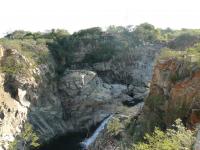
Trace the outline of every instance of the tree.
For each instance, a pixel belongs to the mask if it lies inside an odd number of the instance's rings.
[[[134,32],[133,30],[134,42],[135,40],[137,44],[143,44],[145,42],[149,42],[151,43],[157,41],[155,40],[159,40],[159,31],[156,29],[155,28],[153,25],[146,23],[142,23],[144,24],[140,24],[140,25],[135,27]]]
[[[11,39],[23,39],[26,34],[31,33],[26,31],[21,30],[17,30],[11,33],[6,35],[5,37]]]
[[[200,41],[200,37],[199,35],[195,35],[190,33],[186,33],[182,34],[175,38],[173,41],[169,42],[169,47],[173,49],[182,50],[184,50],[192,46],[194,46],[194,44],[199,42]]]

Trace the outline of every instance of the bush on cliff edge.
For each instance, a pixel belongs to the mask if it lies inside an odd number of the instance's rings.
[[[194,132],[191,131],[185,128],[180,119],[177,119],[175,123],[172,127],[174,128],[170,129],[167,129],[165,132],[159,129],[160,128],[155,128],[154,132],[151,134],[146,134],[144,138],[144,141],[133,145],[131,150],[187,150],[192,149],[195,139]]]

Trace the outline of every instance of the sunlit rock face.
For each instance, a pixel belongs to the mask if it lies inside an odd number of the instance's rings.
[[[190,117],[194,113],[194,109],[199,109],[200,87],[199,82],[200,84],[200,74],[199,69],[194,66],[191,66],[191,68],[188,68],[188,64],[184,62],[172,58],[172,59],[165,60],[158,63],[155,67],[154,74],[153,76],[150,94],[149,96],[159,96],[159,95],[164,97],[163,101],[165,101],[159,106],[154,106],[162,110],[163,110],[165,114],[164,121],[166,125],[170,125],[177,118],[187,119],[189,124],[191,123],[193,126],[195,121],[191,121],[192,118]]]
[[[74,97],[76,96],[85,90],[88,90],[89,93],[93,92],[89,90],[93,90],[96,85],[95,82],[98,82],[96,78],[95,80],[96,74],[96,73],[91,71],[83,70],[73,70],[71,71],[66,71],[65,75],[64,76],[61,80],[59,84],[59,88],[63,93],[64,94],[70,97]],[[93,87],[91,87],[92,85],[93,84]],[[92,81],[93,83],[91,83]]]
[[[123,85],[111,84],[104,83],[97,75],[95,72],[84,70],[68,70],[65,74],[61,79],[59,83],[59,92],[61,93],[62,101],[65,113],[65,119],[71,122],[75,128],[84,127],[82,128],[88,127],[101,121],[107,116],[112,113],[116,112],[118,106],[122,106],[122,97],[124,97],[127,87]]]
[[[28,111],[27,107],[22,106],[19,101],[15,100],[12,96],[11,98],[11,94],[5,91],[5,84],[6,76],[4,73],[0,73],[0,149],[8,149],[9,143],[13,141],[17,135],[21,133],[21,130],[24,123],[27,119],[27,115]],[[0,47],[0,51],[1,57],[0,55],[1,66],[2,68],[2,62],[4,59],[5,50],[1,45]],[[16,92],[15,96],[19,95]]]
[[[150,45],[144,45],[133,49],[125,50],[114,57],[109,61],[107,62],[97,63],[93,65],[94,70],[99,73],[99,74],[102,78],[104,80],[109,83],[117,83],[133,85],[133,86],[140,87],[148,86],[149,83],[152,77],[153,66],[154,66],[156,56],[159,55],[160,50],[162,46],[162,45],[157,44],[153,45],[148,44]]]
[[[175,58],[169,58],[167,59],[159,60],[155,66],[151,84],[149,96],[146,98],[143,113],[140,118],[136,127],[136,131],[138,129],[139,132],[136,132],[135,135],[136,136],[145,131],[152,131],[155,126],[159,126],[165,128],[171,125],[177,118],[181,118],[185,124],[189,127],[195,127],[199,123],[200,119],[199,113],[200,109],[200,78],[200,74],[199,67],[194,64],[187,64],[189,63]]]
[[[47,64],[43,64],[39,65],[35,68],[31,62],[24,56],[18,51],[14,49],[3,49],[3,55],[1,58],[1,67],[3,68],[11,57],[14,64],[22,64],[28,66],[24,73],[23,69],[18,72],[11,73],[7,70],[3,71],[0,75],[1,83],[0,88],[1,104],[0,102],[1,114],[1,129],[0,146],[7,150],[9,142],[13,141],[21,132],[23,128],[24,123],[27,122],[31,123],[33,125],[34,129],[39,135],[42,141],[50,138],[58,134],[64,133],[66,131],[67,127],[65,123],[62,118],[63,114],[61,103],[56,92],[56,82],[52,79],[55,75],[55,71],[53,69],[53,61]]]
[[[4,81],[4,77],[1,73],[0,76],[0,130],[1,134],[0,139],[0,148],[4,148],[7,149],[8,147],[9,142],[13,141],[14,140],[16,135],[20,133],[24,122],[27,120],[27,115],[28,111],[27,107],[22,106],[19,102],[12,98],[9,93],[5,92],[3,86]]]

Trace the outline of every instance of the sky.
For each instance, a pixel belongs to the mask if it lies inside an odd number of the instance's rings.
[[[200,28],[200,0],[0,0],[0,36],[4,35],[15,30],[26,30],[35,32],[48,30],[53,28],[55,29],[59,28],[68,30],[71,34],[72,33],[81,29],[99,26],[105,28],[111,25],[121,25],[125,26],[130,25],[137,25],[141,23],[147,22],[153,24],[155,27],[166,28],[168,27],[176,29],[187,28]]]

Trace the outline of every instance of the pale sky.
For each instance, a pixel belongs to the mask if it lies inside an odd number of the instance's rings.
[[[153,24],[154,26],[164,28],[169,27],[178,29],[183,28],[200,28],[200,0],[0,0],[0,36],[8,32],[18,29],[33,31],[43,31],[54,28],[58,28],[67,29],[71,33],[72,33],[81,29],[97,26],[103,27],[104,28],[110,25],[137,25],[141,23],[146,22]]]

